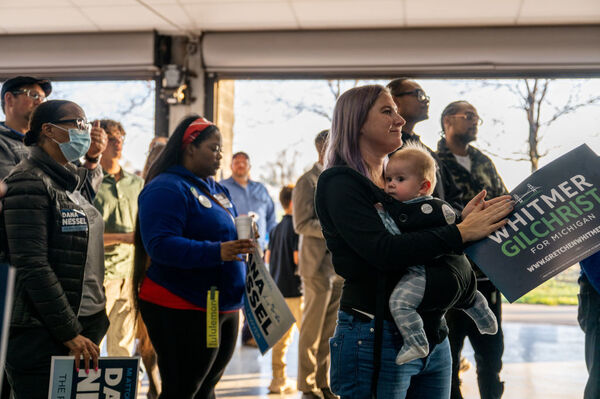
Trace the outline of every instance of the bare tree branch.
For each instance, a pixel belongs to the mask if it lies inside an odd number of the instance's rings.
[[[566,114],[571,113],[581,108],[591,105],[600,104],[600,96],[594,96],[583,102],[574,104],[570,104],[570,98],[567,104],[562,108],[555,108],[555,112],[553,116],[547,121],[543,123],[543,126],[548,126],[554,122],[562,116]]]
[[[261,173],[261,180],[270,185],[277,187],[281,187],[285,185],[290,184],[296,181],[298,177],[295,172],[298,159],[300,156],[300,152],[294,149],[290,155],[288,152],[289,148],[282,150],[276,154],[275,160],[267,163],[264,169],[266,173]]]
[[[338,80],[329,80],[328,79],[327,84],[333,97],[337,100],[341,94],[341,82],[338,78]]]
[[[313,104],[308,105],[302,102],[292,102],[282,97],[276,97],[275,101],[282,104],[287,108],[295,111],[295,114],[298,114],[304,111],[310,112],[323,117],[331,121],[331,112],[323,107],[319,105]]]
[[[120,108],[117,112],[121,117],[125,117],[137,108],[143,106],[146,102],[153,94],[152,90],[148,90],[141,96],[133,97],[129,98],[129,104],[124,108]]]
[[[537,109],[536,121],[536,125],[539,130],[540,122],[540,118],[541,114],[542,104],[546,95],[549,84],[549,80],[545,80],[544,84],[543,82],[542,92],[538,98],[536,105]]]
[[[529,160],[532,171],[537,171],[539,160],[548,154],[550,150],[540,152],[538,147],[544,137],[544,129],[561,117],[587,106],[600,104],[600,95],[596,95],[586,99],[580,99],[579,93],[583,83],[578,81],[573,87],[566,102],[561,107],[553,107],[548,98],[553,80],[547,79],[523,79],[515,83],[504,83],[483,81],[482,87],[503,88],[514,94],[520,102],[519,108],[525,111],[528,125],[527,143],[528,147],[525,153],[520,152],[507,156],[498,154],[493,151],[484,151],[501,159],[518,161]],[[554,111],[553,115],[546,121],[542,120],[545,107],[552,107]],[[501,120],[492,120],[493,125],[503,125]],[[495,147],[490,144],[489,148]]]
[[[524,154],[520,153],[512,153],[515,155],[521,155],[521,157],[512,157],[500,154],[493,151],[492,152],[489,148],[487,149],[481,149],[481,151],[490,156],[504,160],[511,161],[517,161],[530,162],[529,158],[524,156]]]

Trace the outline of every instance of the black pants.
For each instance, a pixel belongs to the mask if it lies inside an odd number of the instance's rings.
[[[453,309],[449,310],[445,316],[448,325],[452,359],[452,378],[451,399],[463,399],[460,390],[460,380],[458,375],[461,352],[463,348],[465,337],[468,337],[474,350],[476,364],[478,385],[481,399],[500,399],[505,388],[499,376],[502,366],[502,357],[504,349],[503,334],[501,326],[501,299],[500,292],[488,281],[478,282],[478,289],[486,298],[490,307],[498,321],[498,332],[494,335],[484,335],[480,334],[475,324],[469,316],[461,310]]]
[[[219,322],[220,344],[219,348],[206,348],[206,313],[201,311],[170,309],[140,300],[139,305],[141,314],[158,357],[158,365],[162,382],[162,390],[159,399],[210,399],[215,398],[214,388],[222,376],[234,352],[239,322],[239,312],[228,313],[219,315]]]
[[[6,362],[6,370],[9,382],[12,388],[15,399],[47,399],[49,387],[51,356],[65,356],[69,354],[68,348],[61,342],[54,339],[45,327],[36,327],[34,328],[12,328],[9,337]],[[109,321],[104,310],[94,315],[79,317],[79,320],[83,327],[82,335],[99,344],[108,329]]]
[[[588,378],[584,393],[584,399],[600,398],[600,295],[590,283],[586,276],[582,275],[579,280],[580,290],[579,294],[578,319],[580,325],[585,334],[585,358],[588,371]]]

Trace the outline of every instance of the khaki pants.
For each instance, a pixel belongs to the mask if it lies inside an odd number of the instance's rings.
[[[129,279],[116,279],[112,280],[105,280],[104,284],[107,303],[106,304],[106,310],[110,323],[105,339],[107,346],[108,356],[121,356],[128,357],[132,355],[135,335],[135,314],[131,296],[131,284]]]
[[[293,325],[272,348],[272,380],[269,389],[274,392],[277,392],[286,385],[287,378],[285,357],[290,344],[292,340]],[[303,308],[303,297],[294,297],[292,298],[284,298],[296,321],[295,325],[300,331]]]
[[[329,349],[329,340],[333,335],[335,329],[343,283],[343,279],[337,275],[329,276],[317,275],[309,277],[302,277],[304,292],[304,308],[299,340],[298,378],[297,385],[299,391],[306,392],[316,391],[329,387],[328,376],[330,360]]]

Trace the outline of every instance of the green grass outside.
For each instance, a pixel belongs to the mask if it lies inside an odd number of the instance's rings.
[[[579,287],[576,283],[564,282],[553,280],[549,280],[537,288],[517,300],[516,303],[538,304],[551,305],[578,305],[577,295],[579,291]]]
[[[578,301],[577,296],[579,289],[577,281],[579,274],[579,268],[578,265],[570,268],[528,293],[516,301],[516,303],[555,305],[577,305]]]

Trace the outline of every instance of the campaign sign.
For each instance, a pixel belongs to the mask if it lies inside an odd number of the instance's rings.
[[[275,345],[280,339],[294,324],[295,320],[285,301],[283,296],[266,268],[258,248],[249,257],[245,291],[243,297],[244,313],[251,332],[262,354]]]
[[[511,303],[557,274],[600,249],[600,158],[586,145],[581,145],[535,172],[513,190],[511,194],[516,203],[514,211],[508,216],[508,224],[485,238],[469,246],[465,252],[483,271]]]
[[[52,359],[50,380],[49,399],[96,399],[105,398],[136,399],[137,392],[140,357],[100,357],[98,372],[91,368],[87,375],[81,361],[79,373],[75,369],[73,356],[53,356]]]

